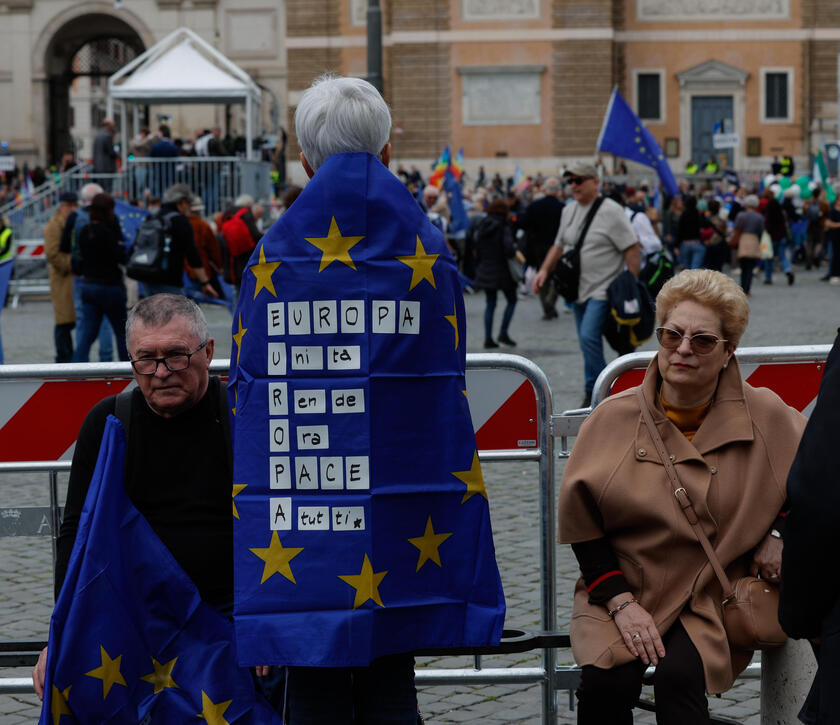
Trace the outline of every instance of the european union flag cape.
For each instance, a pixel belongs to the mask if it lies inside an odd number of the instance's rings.
[[[45,690],[39,725],[170,723],[206,722],[248,725],[281,724],[281,719],[255,690],[250,672],[236,664],[232,625],[200,599],[197,589],[125,494],[122,478],[126,436],[117,418],[108,416],[99,457],[84,506],[68,570],[51,621]]]
[[[374,657],[421,648],[493,644],[501,637],[505,604],[495,559],[488,505],[465,393],[465,314],[455,264],[439,231],[427,219],[405,187],[373,155],[353,152],[329,157],[292,206],[267,233],[249,261],[235,312],[230,390],[234,435],[235,626],[241,663],[310,666],[366,666]]]

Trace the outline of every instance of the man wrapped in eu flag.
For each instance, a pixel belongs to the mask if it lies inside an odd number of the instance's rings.
[[[375,88],[361,79],[324,76],[301,96],[295,119],[303,166],[311,180],[294,204],[267,233],[249,261],[235,314],[229,395],[234,415],[235,576],[234,618],[241,664],[287,666],[287,723],[416,723],[417,710],[412,651],[422,648],[497,644],[504,620],[504,599],[495,559],[488,504],[465,393],[465,315],[456,266],[439,231],[431,225],[409,192],[389,170],[391,112]]]

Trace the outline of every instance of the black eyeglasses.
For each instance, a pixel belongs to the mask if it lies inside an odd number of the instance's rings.
[[[593,177],[569,177],[569,183],[573,185],[580,185],[580,184]]]
[[[669,328],[664,327],[660,327],[655,329],[657,338],[662,347],[669,350],[673,350],[679,347],[683,339],[688,339],[691,350],[696,354],[701,355],[705,355],[711,353],[715,348],[718,343],[725,342],[729,340],[722,339],[712,334],[704,333],[700,333],[690,336]]]
[[[189,367],[191,357],[204,348],[209,340],[205,340],[193,351],[189,353],[177,353],[161,358],[156,358],[148,357],[132,360],[131,364],[136,373],[142,375],[155,375],[159,365],[162,363],[169,372],[177,372],[185,369]]]

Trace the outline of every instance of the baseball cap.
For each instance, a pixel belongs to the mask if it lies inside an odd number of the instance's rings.
[[[579,163],[572,166],[564,172],[564,177],[571,176],[590,178],[598,178],[598,172],[594,165],[582,163]]]
[[[74,192],[65,191],[60,194],[58,198],[59,202],[74,203],[78,203],[78,195]]]

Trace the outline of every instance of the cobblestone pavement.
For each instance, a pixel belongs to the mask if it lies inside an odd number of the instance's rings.
[[[540,624],[539,585],[539,513],[537,467],[535,463],[486,463],[484,469],[493,517],[497,555],[506,593],[509,626],[538,628]],[[821,272],[799,272],[794,287],[788,287],[779,273],[774,286],[755,285],[752,301],[752,322],[741,344],[745,346],[831,343],[840,320],[840,289],[818,281]],[[45,639],[52,603],[49,538],[0,538],[0,639]],[[571,315],[562,311],[556,320],[542,321],[538,301],[531,296],[520,299],[509,334],[520,344],[514,351],[534,361],[546,372],[553,390],[555,412],[579,406],[582,395],[582,364]],[[485,722],[490,723],[540,723],[541,687],[524,685],[487,685],[472,687],[439,686],[421,689],[419,704],[429,723]],[[3,309],[0,321],[7,363],[42,363],[52,361],[52,317],[49,302],[31,300],[14,309]],[[759,682],[743,681],[722,697],[710,699],[713,712],[753,725],[759,723]],[[0,479],[0,506],[48,504],[46,476],[6,476]],[[578,570],[568,547],[557,547],[558,628],[566,629],[571,607],[571,593]],[[38,721],[37,697],[31,696],[0,696],[0,725],[16,725]],[[468,324],[467,351],[482,352],[484,294],[466,296]],[[230,354],[230,316],[220,308],[206,309],[220,358]],[[539,666],[540,653],[484,657],[482,667]],[[472,667],[471,657],[420,658],[419,667]],[[567,691],[558,692],[560,723],[574,722]],[[28,670],[0,670],[0,677],[28,677]],[[570,650],[559,650],[558,663],[572,664]],[[652,714],[639,712],[636,723],[654,723]],[[562,474],[562,459],[557,465],[557,486]],[[652,341],[642,349],[655,349]]]

